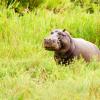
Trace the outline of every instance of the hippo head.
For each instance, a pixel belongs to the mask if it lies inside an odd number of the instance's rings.
[[[53,30],[50,35],[51,36],[46,37],[44,40],[44,47],[46,50],[57,51],[66,51],[70,48],[71,42],[71,38],[68,32],[66,32],[64,28],[64,30],[58,29]]]

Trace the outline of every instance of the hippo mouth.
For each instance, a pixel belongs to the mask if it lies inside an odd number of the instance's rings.
[[[45,50],[54,51],[58,51],[61,47],[61,46],[60,42],[56,42],[58,43],[54,43],[49,45],[44,43],[44,46]]]
[[[54,51],[58,51],[60,48],[59,47],[55,48],[56,47],[51,47],[45,46],[45,48],[44,46],[45,50]]]
[[[45,47],[45,50],[54,51],[56,49],[49,47]]]

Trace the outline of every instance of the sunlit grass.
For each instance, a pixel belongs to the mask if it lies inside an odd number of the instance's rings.
[[[64,66],[56,64],[53,58],[53,52],[46,51],[43,47],[43,40],[45,36],[49,35],[49,33],[52,29],[59,28],[65,28],[70,32],[72,36],[77,37],[81,37],[94,43],[98,45],[99,46],[100,41],[99,33],[100,31],[98,27],[100,26],[99,20],[100,14],[94,13],[93,15],[84,13],[77,9],[72,11],[70,13],[66,10],[60,13],[60,12],[56,13],[56,14],[51,10],[39,8],[31,12],[27,13],[23,16],[20,16],[12,11],[14,10],[8,10],[4,9],[0,11],[0,99],[2,100],[6,99],[7,100],[12,100],[16,99],[21,100],[73,100],[99,100],[100,98],[100,62],[92,61],[92,62],[88,64],[86,63],[82,60],[76,61],[69,65]],[[56,6],[56,4],[53,5]]]

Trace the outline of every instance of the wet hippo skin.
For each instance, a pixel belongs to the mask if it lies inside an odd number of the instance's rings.
[[[54,51],[54,57],[55,61],[59,64],[66,64],[72,62],[73,58],[75,58],[75,57],[79,59],[81,57],[83,57],[86,62],[88,62],[94,57],[98,59],[96,60],[100,60],[100,52],[98,47],[94,44],[90,42],[80,38],[73,38],[68,34],[70,33],[64,30],[66,29],[62,30],[60,29],[56,29],[52,31],[50,35],[51,36],[46,37],[44,40],[44,47],[45,49],[50,51]]]

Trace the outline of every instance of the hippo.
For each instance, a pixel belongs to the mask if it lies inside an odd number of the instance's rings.
[[[76,58],[78,59],[82,57],[86,62],[90,62],[93,57],[94,57],[98,60],[100,60],[100,51],[98,47],[94,44],[88,41],[81,38],[73,38],[70,34],[69,32],[64,29],[63,30],[61,29],[55,29],[52,31],[51,32],[50,36],[49,36],[45,38],[44,39],[44,43],[43,41],[44,47],[45,49],[50,51],[54,51],[54,57],[55,61],[59,64],[69,64],[74,60],[72,59]]]

